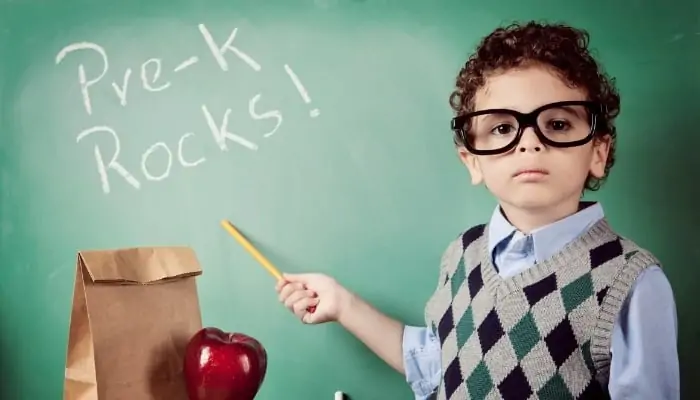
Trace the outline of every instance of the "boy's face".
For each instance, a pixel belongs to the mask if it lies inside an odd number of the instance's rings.
[[[586,180],[589,174],[599,178],[603,178],[608,152],[608,140],[594,140],[582,146],[567,148],[549,147],[540,142],[532,128],[527,128],[517,146],[509,152],[497,155],[477,156],[470,153],[463,147],[459,148],[460,157],[469,170],[473,184],[484,183],[506,209],[536,212],[577,206]],[[543,67],[534,66],[510,71],[491,76],[475,96],[475,110],[506,108],[526,113],[549,103],[570,100],[587,100],[586,93],[582,90],[571,88],[555,74]],[[524,170],[539,170],[539,172],[517,174]]]

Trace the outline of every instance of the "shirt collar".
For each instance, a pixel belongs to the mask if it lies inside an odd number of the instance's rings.
[[[534,230],[530,234],[533,240],[535,261],[539,262],[548,258],[556,253],[591,226],[604,217],[602,206],[597,202],[582,202],[578,212],[560,220]],[[493,212],[489,225],[488,238],[489,252],[493,258],[496,247],[503,242],[507,243],[518,230],[507,220],[499,205]]]

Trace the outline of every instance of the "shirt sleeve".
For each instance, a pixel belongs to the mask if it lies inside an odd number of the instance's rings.
[[[609,388],[612,400],[641,399],[678,400],[680,395],[679,365],[677,347],[677,318],[675,302],[671,286],[662,270],[657,266],[650,266],[639,275],[622,307],[613,328],[611,349],[612,355]]]
[[[405,326],[403,333],[403,338],[402,345],[406,380],[410,386],[415,396],[415,400],[424,400],[431,399],[438,387],[441,377],[441,357],[439,341],[431,329],[425,327]]]

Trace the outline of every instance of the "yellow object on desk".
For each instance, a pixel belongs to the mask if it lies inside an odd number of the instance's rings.
[[[271,262],[254,247],[229,221],[223,220],[222,219],[221,224],[243,247],[247,251],[272,275],[279,280],[283,280],[282,274],[280,272]]]

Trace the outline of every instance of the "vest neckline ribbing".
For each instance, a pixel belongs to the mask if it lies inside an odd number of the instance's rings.
[[[485,285],[496,298],[501,298],[517,290],[535,283],[552,274],[560,268],[565,267],[575,262],[580,262],[583,255],[601,243],[601,238],[606,236],[611,239],[617,236],[610,227],[606,219],[602,218],[575,239],[567,244],[559,251],[548,258],[515,275],[505,278],[500,276],[492,262],[492,258],[488,248],[488,225],[486,225],[478,247],[482,278]]]

